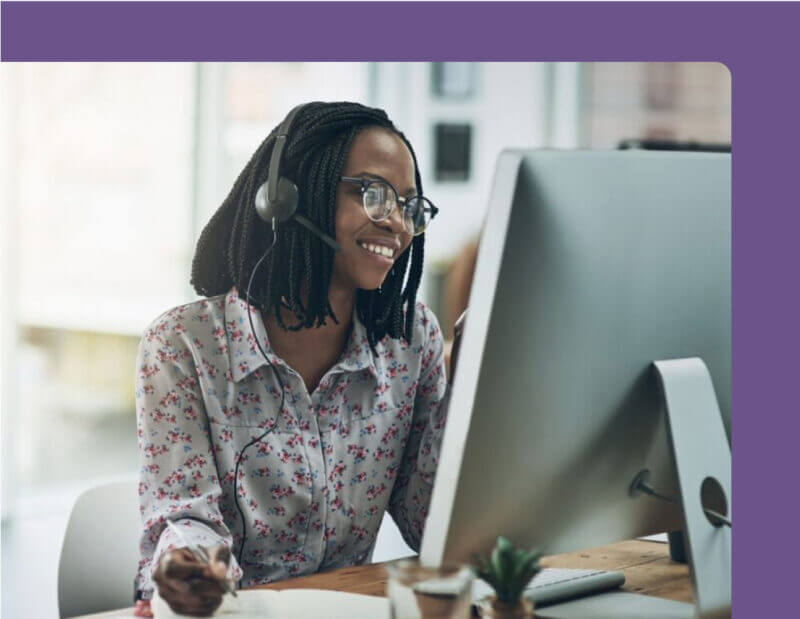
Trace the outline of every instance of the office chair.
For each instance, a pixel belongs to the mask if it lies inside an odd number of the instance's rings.
[[[60,617],[70,617],[133,606],[133,583],[139,559],[139,539],[141,527],[138,505],[137,480],[129,480],[105,484],[88,490],[77,498],[70,515],[60,555],[58,577],[58,596]]]
[[[105,484],[88,490],[78,497],[70,515],[60,556],[58,578],[58,598],[61,617],[70,617],[133,606],[133,582],[139,559],[139,540],[141,524],[138,508],[137,480]],[[387,512],[383,519],[370,562],[380,562],[416,554],[404,542],[397,526]]]

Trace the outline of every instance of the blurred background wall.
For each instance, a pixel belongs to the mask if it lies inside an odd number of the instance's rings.
[[[613,148],[630,139],[690,140],[730,145],[731,82],[725,66],[708,63],[543,63],[7,64],[0,66],[2,83],[0,175],[2,280],[0,287],[2,446],[2,556],[3,616],[18,616],[13,601],[27,585],[41,593],[55,563],[69,508],[79,490],[104,480],[138,474],[133,383],[136,348],[143,328],[165,309],[196,298],[188,283],[190,262],[197,236],[256,147],[295,103],[311,100],[354,100],[384,108],[417,150],[426,195],[442,210],[426,237],[426,263],[422,297],[438,314],[447,334],[453,325],[444,282],[459,251],[479,234],[498,153],[505,147]],[[26,569],[39,577],[29,584]]]

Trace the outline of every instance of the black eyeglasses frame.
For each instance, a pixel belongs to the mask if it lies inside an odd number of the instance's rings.
[[[423,200],[423,209],[431,213],[430,222],[434,219],[440,210],[427,198],[421,195],[414,196],[410,198],[401,197],[395,187],[388,181],[382,178],[356,177],[341,176],[340,181],[360,186],[360,192],[362,196],[364,195],[371,184],[376,183],[381,183],[388,186],[394,192],[395,198],[395,204],[400,208],[404,210],[408,202],[412,200]],[[393,211],[390,211],[385,218],[377,221],[383,221],[391,216]],[[427,229],[428,225],[419,233],[413,235],[416,236],[423,234]]]

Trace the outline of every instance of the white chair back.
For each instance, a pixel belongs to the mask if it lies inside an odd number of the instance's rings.
[[[131,480],[106,484],[88,490],[78,497],[70,515],[60,556],[58,578],[58,593],[60,617],[70,617],[133,606],[133,584],[139,558],[139,541],[141,526],[138,504],[138,481]]]

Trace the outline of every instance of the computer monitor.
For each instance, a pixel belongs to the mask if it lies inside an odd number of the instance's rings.
[[[682,506],[647,496],[631,497],[631,483],[642,470],[649,471],[649,485],[666,497],[681,497],[668,427],[664,393],[653,361],[700,357],[707,367],[726,431],[715,412],[730,478],[731,294],[731,163],[729,154],[615,151],[504,151],[499,160],[479,250],[461,351],[419,560],[428,565],[448,560],[471,561],[475,553],[488,554],[500,533],[523,547],[537,547],[548,554],[587,548],[625,539],[685,528]],[[685,466],[702,466],[712,451],[684,458]],[[675,431],[690,441],[712,442],[685,429]]]

